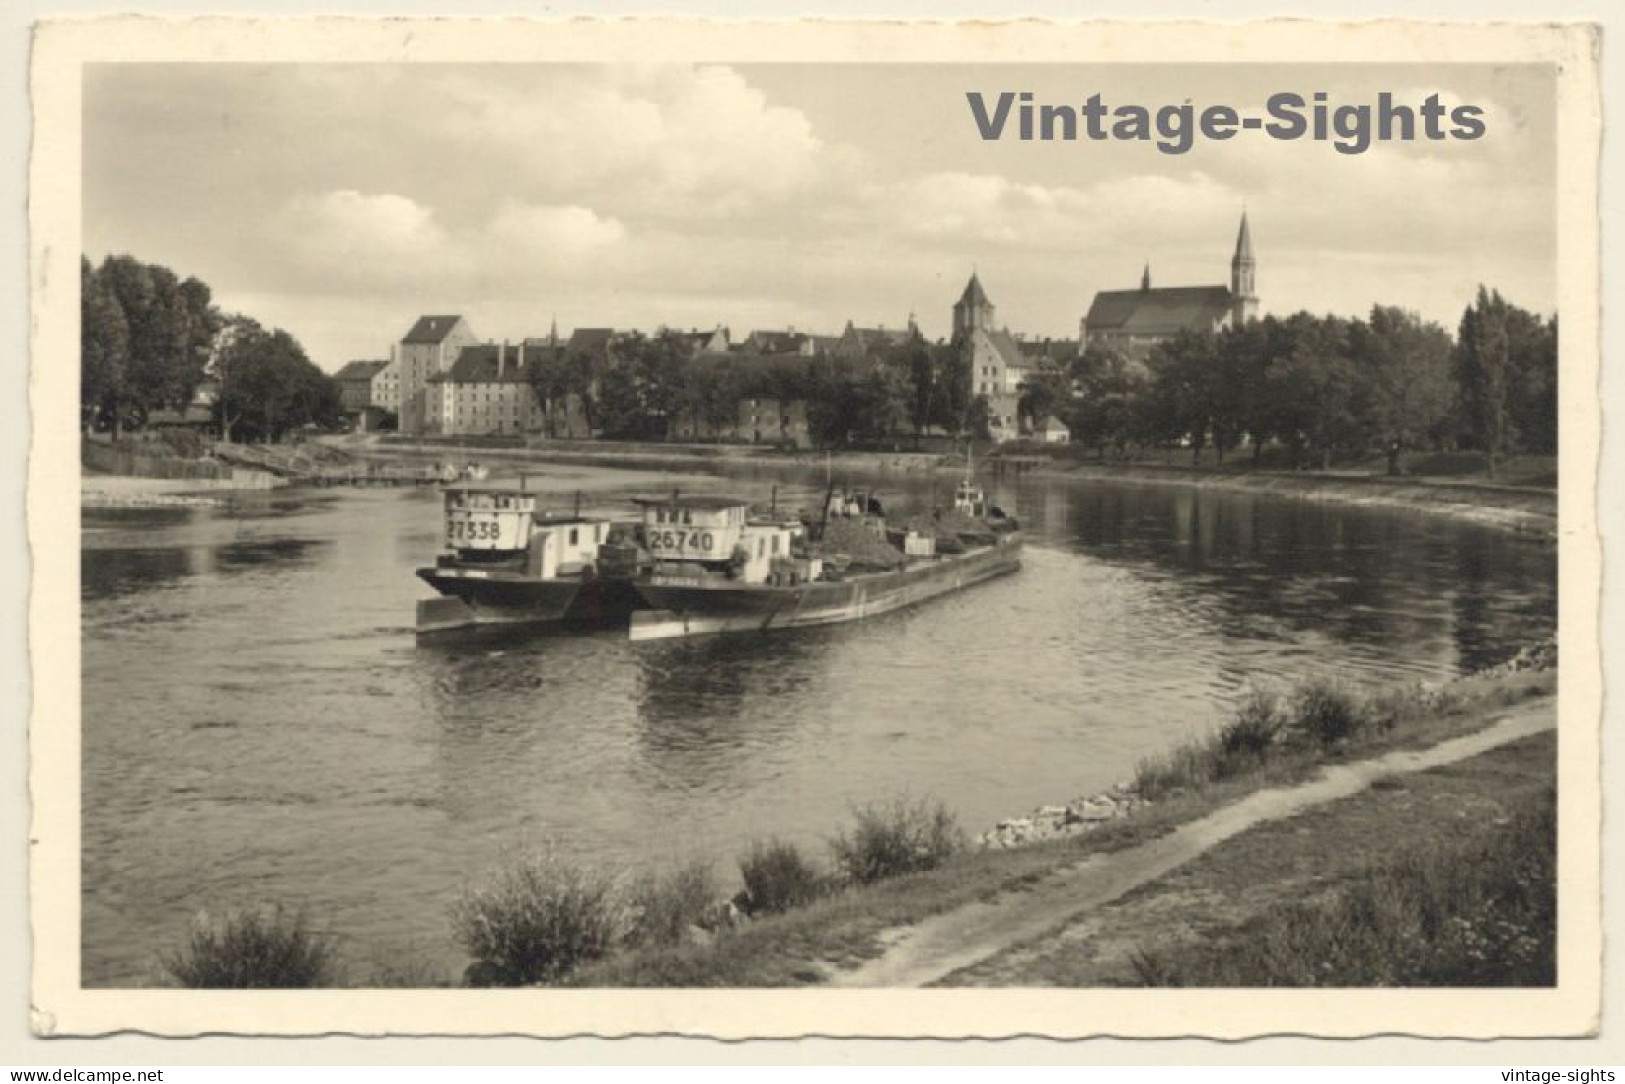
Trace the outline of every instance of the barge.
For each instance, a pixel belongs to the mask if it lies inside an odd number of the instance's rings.
[[[416,627],[419,636],[490,626],[558,626],[589,629],[624,625],[640,600],[633,582],[639,572],[638,548],[623,537],[628,527],[603,517],[547,513],[538,507],[536,494],[525,490],[522,478],[517,485],[467,484],[444,488],[444,549],[432,567],[420,568],[416,574],[441,596],[418,601]]]
[[[751,514],[747,501],[707,496],[644,502],[643,537],[654,566],[636,581],[642,604],[630,617],[630,639],[643,640],[836,624],[897,610],[1018,570],[1022,541],[1018,523],[990,507],[980,489],[967,478],[958,488],[950,517],[936,517],[948,526],[888,527],[877,501],[828,497],[823,520],[816,528],[796,520]],[[829,545],[830,523],[844,526],[846,537],[865,538],[869,547],[889,547],[889,567],[870,567]]]

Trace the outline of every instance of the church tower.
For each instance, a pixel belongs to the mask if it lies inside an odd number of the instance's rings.
[[[1257,317],[1259,303],[1256,295],[1255,278],[1256,263],[1253,252],[1247,217],[1244,210],[1242,217],[1235,251],[1231,263],[1232,324],[1237,326]]]
[[[956,338],[963,337],[978,328],[993,330],[994,309],[974,271],[960,299],[953,307],[953,333]]]

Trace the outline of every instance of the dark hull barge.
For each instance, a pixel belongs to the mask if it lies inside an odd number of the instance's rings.
[[[867,494],[827,495],[825,513],[817,524],[772,514],[753,513],[742,499],[703,497],[644,502],[643,536],[653,566],[636,581],[643,605],[630,616],[630,638],[644,640],[722,633],[755,632],[848,622],[900,609],[1018,570],[1022,543],[1019,525],[992,507],[967,475],[955,496],[953,509],[903,527],[889,525],[878,500]]]
[[[858,574],[836,582],[827,580],[790,585],[750,584],[654,577],[639,584],[646,606],[631,615],[630,639],[645,640],[717,633],[745,632],[832,624],[867,618],[907,607],[1020,569],[1021,538],[1016,533],[1002,535],[990,545],[959,554],[922,561],[896,570]]]
[[[499,484],[449,487],[445,490],[445,549],[431,567],[417,569],[417,575],[441,596],[418,601],[416,631],[422,636],[494,626],[556,626],[578,629],[624,626],[640,599],[633,584],[637,571],[637,547],[618,542],[615,523],[603,518],[545,514],[536,507],[536,495],[525,491],[522,478],[518,488]]]

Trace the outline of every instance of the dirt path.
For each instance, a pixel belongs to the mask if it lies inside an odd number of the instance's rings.
[[[1510,710],[1485,730],[1423,750],[1395,752],[1367,761],[1329,767],[1316,779],[1292,788],[1261,791],[1146,844],[1110,854],[1095,855],[1036,884],[1030,891],[989,902],[972,904],[882,936],[889,942],[886,952],[855,969],[833,972],[828,985],[843,987],[911,987],[927,985],[1066,924],[1073,917],[1103,905],[1166,874],[1247,829],[1361,792],[1377,778],[1445,766],[1555,726],[1555,700],[1545,697]]]

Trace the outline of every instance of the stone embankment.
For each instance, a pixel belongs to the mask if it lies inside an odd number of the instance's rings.
[[[1064,805],[1047,805],[1038,807],[1026,816],[1002,820],[993,828],[979,835],[977,843],[985,849],[1007,849],[1090,832],[1108,823],[1131,815],[1138,809],[1150,803],[1128,783],[1120,783],[1104,793],[1075,799]]]

